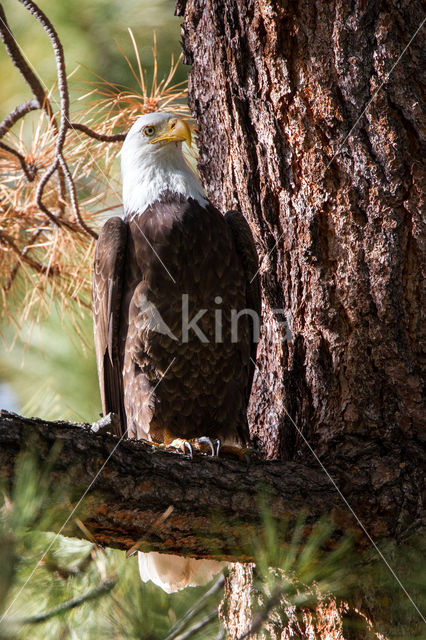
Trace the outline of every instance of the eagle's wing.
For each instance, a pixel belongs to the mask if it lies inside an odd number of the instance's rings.
[[[120,426],[116,435],[122,435],[126,430],[126,419],[123,401],[122,358],[119,341],[120,312],[123,283],[123,275],[127,246],[128,224],[116,216],[107,220],[102,229],[96,246],[92,294],[94,321],[94,335],[98,374],[104,416],[110,412],[116,413],[120,419]]]
[[[225,214],[225,219],[231,229],[236,249],[240,259],[244,272],[246,284],[246,299],[247,309],[252,309],[256,312],[259,319],[259,324],[258,329],[260,328],[261,314],[261,294],[258,257],[252,233],[248,223],[244,217],[240,212],[231,210]],[[247,390],[247,403],[250,396],[255,368],[257,345],[255,339],[255,331],[253,331],[253,322],[250,318],[251,322],[251,355],[249,375]]]

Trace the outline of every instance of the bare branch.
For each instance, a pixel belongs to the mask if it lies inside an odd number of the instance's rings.
[[[57,224],[57,218],[52,218],[53,214],[45,206],[42,201],[43,190],[47,182],[56,170],[62,170],[66,179],[70,195],[71,205],[73,209],[75,217],[82,230],[89,235],[96,239],[98,234],[90,229],[82,219],[79,208],[74,181],[71,173],[63,156],[63,148],[68,128],[70,123],[69,116],[69,93],[66,72],[63,48],[58,36],[51,22],[39,7],[31,0],[19,0],[28,11],[40,22],[51,42],[55,57],[57,68],[58,87],[60,96],[60,123],[56,143],[56,157],[55,161],[45,175],[42,188],[37,191],[37,200],[43,212],[53,221]]]
[[[75,184],[68,166],[61,152],[58,155],[60,165],[64,173],[68,186],[70,197],[71,202],[74,212],[77,221],[83,231],[97,240],[98,234],[87,225],[82,218],[78,204],[78,201],[76,191]]]
[[[12,250],[15,254],[19,256],[21,260],[27,264],[33,269],[39,273],[47,276],[51,276],[60,273],[56,265],[52,265],[48,267],[43,265],[32,258],[18,248],[12,238],[5,233],[6,232],[0,230],[0,243],[4,243],[8,245]]]
[[[99,133],[95,131],[89,127],[80,123],[72,122],[68,124],[71,129],[78,130],[83,132],[90,137],[100,141],[109,142],[120,142],[124,140],[127,135],[124,133],[108,135]]]
[[[0,3],[0,36],[5,46],[7,52],[12,62],[17,68],[31,89],[38,103],[38,108],[45,109],[49,116],[52,116],[51,108],[46,96],[46,93],[37,77],[25,59],[15,41],[8,24],[4,10]]]
[[[187,626],[192,619],[196,616],[207,606],[209,598],[223,588],[225,579],[223,575],[220,575],[214,583],[188,611],[174,624],[165,640],[175,640],[179,635]]]
[[[58,82],[61,98],[66,98],[61,107],[64,111],[63,117],[68,119],[69,111],[69,102],[66,84],[65,66],[63,49],[56,32],[52,24],[42,11],[38,8],[36,4],[30,0],[19,0],[25,7],[42,25],[51,42],[54,51],[58,66]],[[29,83],[35,96],[38,97],[38,92],[42,92],[43,98],[40,102],[40,107],[45,102],[45,93],[40,83],[18,50],[20,58],[18,67],[22,74],[28,74],[28,70],[33,77]],[[15,48],[17,47],[9,30],[9,33]],[[62,133],[63,138],[66,135]]]
[[[33,181],[36,175],[37,171],[37,167],[33,166],[29,166],[26,162],[24,156],[16,150],[8,145],[0,141],[0,148],[17,157],[28,181],[31,182]]]
[[[218,615],[218,611],[219,610],[215,609],[191,627],[185,632],[178,636],[173,636],[174,640],[188,640],[192,637],[194,637],[197,633],[203,629],[216,619]]]
[[[39,109],[38,99],[34,98],[20,105],[19,105],[8,114],[3,120],[0,124],[0,138],[2,138],[12,127],[17,121],[31,111]]]
[[[33,92],[35,99],[27,102],[17,107],[11,112],[6,117],[0,125],[0,138],[22,117],[32,110],[39,108],[45,111],[51,124],[56,132],[58,131],[58,126],[45,90],[39,80],[22,54],[14,38],[7,21],[2,5],[0,3],[0,36],[13,63],[18,69]],[[65,189],[64,177],[61,166],[58,170],[59,209],[62,214],[64,211]]]
[[[38,207],[56,226],[60,226],[65,223],[62,220],[50,211],[43,202],[43,193],[46,186],[51,177],[57,169],[59,165],[59,159],[56,157],[54,161],[51,165],[46,171],[39,183],[37,187],[35,199]]]

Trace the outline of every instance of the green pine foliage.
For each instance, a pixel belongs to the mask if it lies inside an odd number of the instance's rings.
[[[57,491],[48,480],[50,465],[46,464],[41,471],[34,455],[27,452],[19,456],[13,485],[9,492],[3,487],[1,503],[0,534],[0,638],[55,640],[62,638],[93,640],[101,638],[138,640],[143,639],[161,640],[167,636],[170,629],[205,592],[206,588],[190,589],[170,596],[152,584],[142,584],[139,575],[136,556],[126,559],[123,552],[96,547],[92,542],[57,536],[51,531],[58,530],[70,512],[70,505],[66,497],[67,487]],[[188,626],[217,608],[221,593],[216,592],[206,600],[195,616],[188,620]],[[218,631],[218,624],[215,619],[199,638],[215,638]],[[74,600],[80,601],[72,608],[67,607]],[[61,453],[53,450],[52,459]]]
[[[0,492],[0,640],[16,639],[53,640],[64,638],[95,640],[101,638],[127,640],[173,640],[189,638],[212,640],[224,637],[216,612],[223,595],[223,580],[221,575],[206,587],[192,588],[169,595],[151,583],[143,584],[139,578],[136,556],[126,559],[122,551],[99,548],[89,540],[78,540],[55,534],[66,520],[72,508],[68,498],[72,487],[55,486],[52,464],[61,452],[54,447],[47,462],[40,464],[35,454],[37,444],[30,442],[27,450],[18,457],[13,482],[4,484]],[[255,559],[253,598],[255,603],[253,625],[259,637],[287,622],[295,624],[309,612],[314,622],[321,614],[320,607],[333,602],[343,621],[339,630],[346,638],[361,628],[364,632],[368,625],[365,619],[345,603],[361,601],[364,593],[374,594],[375,602],[389,609],[390,626],[397,640],[404,640],[404,630],[418,615],[394,575],[376,552],[356,553],[351,538],[340,538],[337,531],[325,519],[308,527],[303,517],[293,526],[273,518],[266,502],[262,500],[264,517],[257,539],[248,542],[245,552]],[[424,576],[426,572],[423,543],[413,539],[401,547],[382,545],[382,552],[405,588],[421,610],[425,604]],[[417,636],[414,630],[413,639],[423,637],[419,623]]]

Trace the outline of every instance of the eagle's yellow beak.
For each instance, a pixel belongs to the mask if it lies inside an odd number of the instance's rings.
[[[191,147],[191,132],[187,123],[180,119],[175,118],[168,121],[163,131],[157,136],[150,140],[150,144],[164,141],[165,142],[181,142],[186,141],[189,147]]]

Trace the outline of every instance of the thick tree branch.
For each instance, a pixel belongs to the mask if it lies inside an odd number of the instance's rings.
[[[182,454],[167,452],[146,442],[122,441],[111,435],[94,434],[87,425],[62,422],[56,423],[22,417],[2,410],[0,414],[0,466],[2,475],[12,482],[15,462],[20,450],[33,438],[32,447],[44,461],[56,441],[61,445],[60,453],[50,472],[53,486],[69,486],[69,498],[75,505],[90,485],[84,500],[76,514],[98,544],[127,550],[138,542],[140,549],[189,555],[250,561],[254,558],[251,544],[262,532],[261,504],[265,504],[279,524],[278,534],[284,521],[293,521],[302,513],[306,514],[306,531],[320,516],[327,516],[333,521],[338,531],[360,532],[358,524],[322,470],[309,459],[306,464],[253,460],[249,463],[227,458],[214,459],[196,455],[192,460]],[[409,476],[390,476],[396,461],[380,454],[376,460],[366,453],[365,457],[350,469],[329,469],[370,534],[397,538],[400,534],[395,514],[399,505],[388,504],[387,491],[371,481],[371,473],[380,465],[392,486],[393,495],[397,496],[397,484],[417,482],[414,470],[408,470]],[[62,533],[82,538],[82,533],[71,518]],[[154,525],[167,509],[169,514],[158,527]],[[368,540],[360,535],[359,544],[368,544]],[[358,482],[350,481],[354,474]]]

